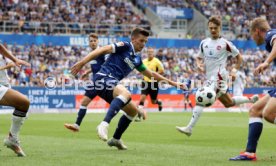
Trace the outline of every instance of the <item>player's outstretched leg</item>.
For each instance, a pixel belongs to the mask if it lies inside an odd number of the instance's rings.
[[[0,101],[0,105],[11,106],[15,108],[15,109],[12,116],[12,122],[10,130],[8,136],[4,140],[4,145],[14,151],[18,156],[22,157],[26,156],[20,145],[19,136],[20,129],[24,122],[29,108],[30,103],[26,96],[25,96],[18,92],[12,89],[8,89],[1,100]]]
[[[77,119],[76,117],[76,122],[73,124],[68,123],[64,124],[65,127],[70,130],[74,132],[79,132],[80,128],[80,126],[85,116],[87,111],[87,107],[91,101],[96,95],[95,93],[91,93],[91,91],[86,91],[84,97],[82,99],[80,109],[79,108]],[[94,92],[93,90],[92,92]]]
[[[108,128],[109,124],[111,121],[117,114],[120,110],[122,108],[128,104],[130,101],[131,103],[131,93],[122,85],[117,85],[112,92],[111,90],[110,93],[104,94],[109,96],[106,98],[110,98],[110,96],[113,98],[110,104],[110,106],[103,121],[97,126],[97,133],[99,138],[104,141],[107,141],[108,137]],[[135,116],[137,113],[137,111],[134,112],[136,113]],[[114,99],[113,96],[116,96]],[[136,106],[135,109],[136,110],[137,110]]]
[[[232,97],[233,100],[235,105],[238,105],[246,103],[255,103],[259,100],[259,96],[258,95],[254,95],[250,97],[242,96],[236,96]]]
[[[249,126],[248,139],[246,148],[245,152],[241,152],[239,155],[229,159],[229,160],[234,161],[241,161],[239,160],[246,161],[253,161],[257,160],[256,153],[256,152],[258,141],[261,135],[263,127],[262,116],[262,112],[266,105],[270,97],[267,95],[254,104],[249,111],[250,116],[249,121]]]
[[[66,128],[74,132],[79,132],[81,123],[82,123],[82,121],[86,114],[87,108],[87,106],[85,106],[81,105],[79,111],[78,110],[78,115],[75,123],[74,124],[66,123],[64,125]]]
[[[117,115],[117,114],[123,106],[125,106],[129,101],[128,99],[121,95],[120,95],[111,101],[110,108],[109,108],[107,113],[104,119],[97,127],[98,136],[101,140],[106,141],[108,140],[108,130],[109,124],[115,115]]]
[[[182,127],[176,126],[176,129],[180,132],[186,134],[187,136],[191,136],[192,134],[192,130],[194,126],[195,126],[199,119],[204,108],[201,106],[195,106],[193,110],[193,115],[188,125],[184,127]]]

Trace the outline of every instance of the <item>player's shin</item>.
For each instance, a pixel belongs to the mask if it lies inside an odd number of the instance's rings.
[[[20,111],[15,109],[13,113],[12,120],[12,122],[10,130],[10,134],[11,134],[13,138],[18,139],[18,135],[21,127],[23,125],[24,121],[26,118],[27,111]]]
[[[122,116],[119,121],[118,124],[117,128],[113,136],[113,138],[118,139],[116,140],[120,140],[122,135],[126,130],[131,122],[132,122],[133,119],[134,118],[126,114],[125,114],[123,115]]]
[[[262,132],[263,126],[262,118],[256,117],[252,117],[250,118],[249,119],[249,125],[248,140],[246,150],[246,152],[255,153],[256,151],[257,146],[258,142],[259,139]]]
[[[112,101],[106,115],[104,119],[105,122],[110,123],[110,122],[113,118],[120,110],[122,108],[128,103],[132,100],[130,99],[126,99],[124,96],[120,95],[118,96],[112,100]]]
[[[86,114],[87,108],[87,106],[82,106],[81,104],[78,114],[78,116],[75,123],[79,126],[81,125],[83,119]]]
[[[241,96],[236,96],[232,97],[233,100],[235,105],[238,105],[246,103],[254,103],[259,99],[257,95],[255,95],[251,97]]]
[[[201,106],[195,106],[193,110],[193,115],[187,127],[191,128],[191,129],[195,126],[201,115],[201,113],[202,113],[204,108]]]

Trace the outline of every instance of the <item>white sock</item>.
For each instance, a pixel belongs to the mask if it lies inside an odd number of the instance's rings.
[[[80,108],[81,109],[87,109],[87,106],[85,106],[81,105]]]
[[[247,97],[243,96],[236,96],[232,97],[233,101],[234,99],[235,105],[238,105],[246,103],[252,103],[251,99]]]
[[[104,121],[102,121],[100,125],[107,126],[108,128],[109,125],[110,124]]]
[[[144,107],[144,105],[138,105],[139,110],[140,109],[143,109]]]
[[[196,124],[200,117],[201,113],[202,113],[204,108],[201,106],[195,106],[193,110],[193,115],[187,127],[191,128],[192,129]]]
[[[25,119],[26,119],[26,117],[22,117],[14,116],[13,114],[12,118],[12,122],[10,130],[10,132],[13,138],[18,139],[18,134],[19,136],[20,129],[23,124]]]
[[[276,117],[274,120],[274,124],[276,124]]]

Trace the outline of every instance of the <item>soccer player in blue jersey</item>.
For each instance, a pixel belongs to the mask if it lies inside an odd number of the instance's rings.
[[[270,90],[267,95],[266,95],[258,101],[250,108],[249,113],[250,118],[249,119],[249,128],[248,139],[247,143],[246,150],[239,155],[229,159],[235,161],[253,161],[257,160],[256,154],[257,144],[262,132],[263,126],[262,118],[273,124],[276,124],[276,89],[274,86],[274,89]],[[269,67],[272,62],[276,63],[276,29],[271,29],[267,21],[263,18],[256,18],[251,22],[250,32],[252,37],[258,46],[265,43],[266,50],[270,53],[266,60],[262,63],[255,69],[254,74],[260,74]]]
[[[65,127],[70,130],[74,132],[78,132],[83,119],[85,117],[87,109],[87,107],[89,104],[97,95],[96,93],[91,93],[91,91],[87,90],[86,90],[83,98],[82,99],[80,108],[78,114],[75,124],[70,124],[68,123],[64,124]],[[93,60],[92,60],[89,62],[91,69],[86,71],[82,76],[82,78],[84,78],[88,76],[91,73],[95,74],[100,70],[101,66],[106,60],[109,56],[109,54],[105,54],[107,55],[100,56]],[[98,35],[95,33],[91,33],[89,36],[89,45],[92,51],[98,48]],[[146,118],[144,113],[142,109],[138,109],[135,105],[135,104],[131,102],[129,107],[130,107],[133,109],[137,109],[137,110],[141,115],[143,118],[144,119]]]
[[[137,114],[136,110],[130,108],[128,103],[131,101],[131,93],[122,85],[118,83],[132,71],[136,69],[144,75],[150,78],[154,77],[158,81],[165,81],[171,85],[186,89],[186,87],[184,84],[172,81],[166,78],[155,72],[148,70],[142,62],[141,56],[136,53],[139,52],[143,49],[145,45],[148,40],[149,32],[142,28],[135,28],[131,34],[131,42],[119,42],[110,45],[104,46],[93,51],[80,61],[75,64],[71,69],[71,74],[76,75],[85,64],[101,55],[110,54],[109,58],[107,60],[102,66],[99,72],[94,75],[93,79],[94,85],[90,91],[94,93],[95,92],[109,103],[111,104],[106,115],[103,121],[97,126],[98,137],[104,141],[108,141],[108,127],[110,122],[114,116],[118,113],[121,108],[125,107],[124,112],[126,113],[119,119],[118,126],[113,136],[107,143],[110,146],[114,146],[121,150],[125,150],[128,148],[122,143],[121,138],[122,134],[124,133],[133,119]]]
[[[89,104],[97,95],[96,93],[91,93],[87,90],[86,90],[83,98],[82,99],[80,107],[77,118],[75,124],[67,124],[69,123],[64,124],[65,127],[70,130],[76,132],[78,132],[83,119],[85,117],[87,109],[87,107]],[[100,70],[101,66],[105,61],[108,57],[108,53],[107,55],[101,56],[89,62],[90,64],[91,69],[86,71],[83,75],[82,78],[84,78],[88,76],[91,73],[95,74]],[[93,33],[89,34],[89,45],[92,51],[96,49],[98,46],[98,36],[96,33]]]

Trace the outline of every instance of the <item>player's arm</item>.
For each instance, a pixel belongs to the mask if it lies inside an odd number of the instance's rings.
[[[1,54],[5,57],[9,58],[11,60],[15,63],[15,65],[20,67],[21,65],[30,66],[30,64],[28,62],[21,60],[17,58],[13,55],[1,44],[0,45],[0,54]]]
[[[182,83],[176,82],[175,82],[164,77],[156,72],[150,70],[145,67],[143,68],[145,69],[140,70],[139,68],[138,71],[139,71],[145,76],[149,77],[147,78],[152,78],[152,77],[159,82],[162,81],[163,81],[171,85],[176,87],[180,87],[182,89],[187,89],[186,85]],[[140,65],[142,66],[144,64]],[[139,67],[141,68],[143,67]]]
[[[235,69],[240,70],[241,65],[243,61],[243,59],[241,55],[242,54],[239,54],[236,56],[237,62],[235,65]]]
[[[266,62],[264,62],[257,67],[254,72],[255,76],[256,75],[261,73],[268,68],[270,64],[276,57],[276,39],[274,39],[272,43],[272,50],[265,61]]]
[[[82,67],[90,61],[96,58],[101,55],[103,55],[110,54],[114,52],[114,46],[110,45],[106,45],[108,46],[104,46],[96,49],[91,52],[81,60],[75,64],[71,68],[71,74],[75,75],[80,71]]]
[[[11,62],[5,65],[6,66],[1,66],[0,68],[0,72],[2,70],[9,69],[16,66],[15,65],[13,62]]]
[[[196,61],[197,69],[198,67],[199,71],[204,72],[204,63],[202,63],[203,60],[204,59],[198,56],[196,57]]]

